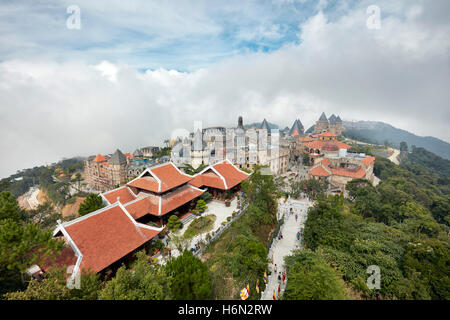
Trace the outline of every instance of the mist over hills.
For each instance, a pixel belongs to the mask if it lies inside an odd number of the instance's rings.
[[[393,126],[383,122],[369,121],[357,121],[353,122],[347,121],[343,121],[344,130],[343,135],[350,138],[354,138],[363,142],[383,144],[387,141],[398,148],[400,144],[400,142],[405,141],[410,149],[414,145],[417,147],[422,147],[445,159],[450,159],[450,144],[437,138],[429,136],[424,137],[418,136],[405,130],[393,127]]]

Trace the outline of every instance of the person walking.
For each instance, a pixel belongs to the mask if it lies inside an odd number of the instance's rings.
[[[282,277],[283,285],[285,283],[286,275],[285,277],[285,272],[284,270]]]

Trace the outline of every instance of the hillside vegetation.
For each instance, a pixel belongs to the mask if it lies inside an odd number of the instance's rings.
[[[305,243],[311,253],[297,252],[287,260],[288,279],[301,277],[305,271],[294,261],[308,261],[308,270],[316,270],[309,276],[315,276],[315,286],[296,294],[295,283],[288,282],[285,299],[316,297],[319,292],[330,286],[329,277],[335,280],[328,298],[339,299],[351,292],[353,296],[369,299],[450,299],[450,248],[449,225],[450,197],[447,187],[439,183],[439,177],[417,162],[411,164],[398,166],[385,159],[377,158],[375,164],[375,173],[383,180],[376,188],[364,180],[354,180],[348,184],[349,198],[320,196],[314,207],[310,210],[305,227]],[[372,265],[378,266],[380,270],[380,289],[369,289],[366,283],[368,277],[367,268]],[[345,281],[346,289],[339,282],[340,278]],[[333,270],[323,265],[323,258]]]
[[[343,121],[343,125],[345,130],[342,134],[346,137],[364,142],[378,144],[390,144],[398,149],[402,140],[410,146],[422,147],[446,159],[450,159],[450,144],[434,137],[424,137],[418,136],[405,130],[399,129],[383,122],[365,121],[359,121],[355,122]]]

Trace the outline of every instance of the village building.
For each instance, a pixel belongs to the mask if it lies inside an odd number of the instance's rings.
[[[339,136],[340,135],[341,135],[344,129],[341,118],[339,116],[331,115],[329,119],[327,119],[327,118],[324,112],[323,112],[320,117],[315,123],[313,133],[316,134],[321,133],[325,131],[328,131]]]
[[[314,165],[309,171],[309,177],[314,179],[323,180],[328,180],[329,184],[329,191],[338,193],[345,192],[345,187],[347,183],[353,179],[366,179],[373,183],[374,183],[374,177],[373,169],[375,158],[364,154],[348,153],[346,149],[342,149],[335,155],[329,154],[325,157],[317,159],[316,163]]]
[[[130,158],[126,156],[118,149],[110,156],[104,156],[100,154],[94,157],[94,156],[89,157],[84,163],[84,174],[87,185],[97,190],[104,191],[116,187],[127,180],[127,167],[130,162]]]
[[[173,163],[182,169],[187,163],[196,169],[201,165],[211,165],[227,159],[240,169],[245,169],[252,170],[255,164],[262,165],[268,165],[275,174],[283,173],[287,170],[287,166],[289,159],[289,150],[281,150],[279,142],[279,134],[269,128],[268,122],[265,118],[259,127],[247,128],[244,127],[242,117],[239,117],[237,128],[211,127],[202,130],[198,129],[187,137],[178,139],[174,144],[171,157]]]

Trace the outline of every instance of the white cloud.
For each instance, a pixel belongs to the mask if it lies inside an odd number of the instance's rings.
[[[182,72],[159,67],[143,72],[137,71],[133,62],[123,59],[117,62],[96,51],[94,55],[104,57],[93,62],[70,55],[67,59],[39,56],[34,58],[29,56],[2,59],[0,68],[0,148],[7,155],[0,159],[0,176],[6,176],[18,169],[55,161],[63,157],[113,152],[117,148],[129,153],[139,146],[159,144],[177,128],[192,130],[194,121],[203,120],[203,126],[236,125],[238,115],[244,116],[244,122],[260,121],[264,118],[281,126],[291,126],[294,119],[300,118],[306,128],[313,124],[322,112],[340,114],[342,118],[384,121],[422,135],[432,135],[450,141],[448,129],[450,94],[447,87],[450,80],[449,69],[449,23],[436,6],[447,6],[447,2],[403,2],[379,1],[383,19],[381,30],[368,30],[366,26],[368,0],[355,6],[344,15],[332,18],[326,13],[320,11],[299,25],[299,44],[286,44],[279,50],[267,53],[257,52],[235,55],[191,72]],[[167,9],[161,9],[159,18],[161,29],[168,28],[169,37],[176,34],[176,26],[163,25],[186,17]],[[201,14],[189,32],[192,36],[204,27],[204,33],[214,34],[221,27],[210,27],[206,17]],[[254,29],[254,33],[280,32],[280,28],[270,29],[273,23]],[[125,45],[112,53],[120,55],[123,50],[136,50]],[[120,23],[132,22],[125,14]],[[134,22],[137,31],[140,23]]]

